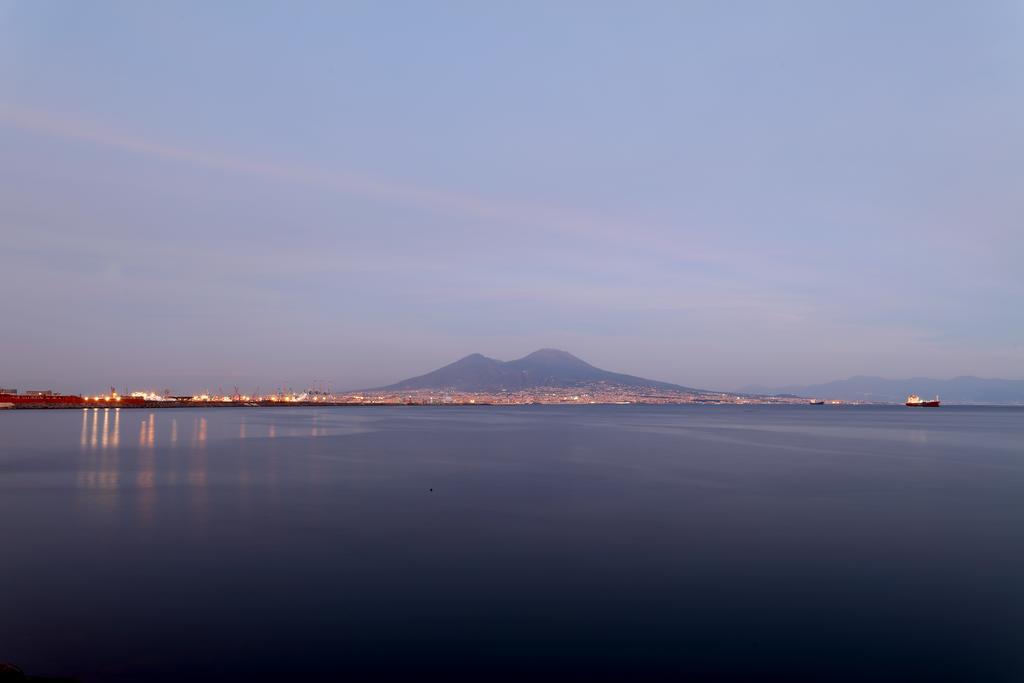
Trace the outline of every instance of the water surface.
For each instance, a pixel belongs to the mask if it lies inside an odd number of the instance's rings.
[[[832,681],[1024,681],[1024,410],[991,408],[743,407],[551,406],[7,411],[0,414],[0,655],[33,674],[74,675],[83,681],[381,678],[398,675],[416,679],[652,679]]]

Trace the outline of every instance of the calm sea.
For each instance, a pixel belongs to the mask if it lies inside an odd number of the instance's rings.
[[[0,412],[0,656],[33,674],[74,676],[83,681],[190,680],[370,680],[401,676],[411,680],[1008,681],[1024,681],[1024,409],[942,407],[938,410],[826,406],[582,406],[578,407],[390,407],[386,408],[26,411]]]

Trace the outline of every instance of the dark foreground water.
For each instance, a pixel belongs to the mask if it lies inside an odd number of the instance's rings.
[[[84,681],[277,679],[544,680],[1024,681],[1024,409],[955,408],[586,406],[582,407],[268,409],[24,411],[0,413],[0,660],[14,661],[31,674],[75,676]]]

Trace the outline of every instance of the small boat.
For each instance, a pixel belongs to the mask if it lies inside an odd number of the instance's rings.
[[[937,395],[934,400],[925,400],[915,394],[911,394],[906,400],[905,405],[909,407],[940,407],[940,401]]]
[[[826,401],[822,400],[813,399],[809,401],[810,406],[811,405],[824,405]]]

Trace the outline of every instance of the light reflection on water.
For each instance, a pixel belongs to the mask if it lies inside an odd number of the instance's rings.
[[[80,439],[80,449],[83,453],[82,466],[78,473],[77,483],[80,488],[92,489],[113,490],[117,488],[120,480],[119,464],[117,451],[120,444],[120,408],[103,408],[102,424],[99,415],[101,409],[93,408],[89,419],[89,409],[83,409],[82,429]]]
[[[247,497],[258,490],[275,496],[279,477],[294,474],[295,462],[280,461],[280,446],[272,456],[253,460],[253,453],[268,453],[259,440],[305,439],[373,431],[376,417],[347,412],[279,411],[243,412],[239,411],[143,410],[98,407],[82,409],[72,429],[79,453],[72,471],[66,474],[83,495],[82,504],[112,513],[118,510],[118,497],[133,496],[123,512],[133,510],[140,524],[151,524],[160,500],[169,501],[169,494],[160,495],[160,488],[177,487],[187,491],[194,516],[205,516],[212,478],[247,489]],[[26,438],[25,443],[38,443],[59,448],[55,434],[48,430],[34,438]],[[122,431],[139,436],[121,441]],[[316,476],[312,471],[303,473],[303,478],[312,481]],[[56,412],[48,415],[59,420],[69,414]]]
[[[205,488],[207,484],[206,448],[207,438],[207,417],[199,417],[194,420],[193,431],[193,448],[189,459],[188,480],[193,487]]]
[[[157,497],[156,478],[156,456],[150,440],[147,448],[140,451],[138,470],[136,477],[136,486],[139,491],[137,505],[140,521],[147,526],[152,522]]]
[[[94,408],[93,411],[92,428],[91,439],[90,443],[92,448],[95,449],[97,445],[97,437],[98,408]]]
[[[195,448],[199,446],[204,445],[207,439],[207,421],[206,417],[198,417],[193,419],[193,426],[192,447]]]
[[[206,450],[208,425],[206,416],[200,416],[193,419],[193,434],[192,447],[187,460],[187,468],[186,479],[188,483],[190,494],[190,509],[193,521],[198,535],[205,535],[209,504],[207,488],[208,484],[207,454]]]

